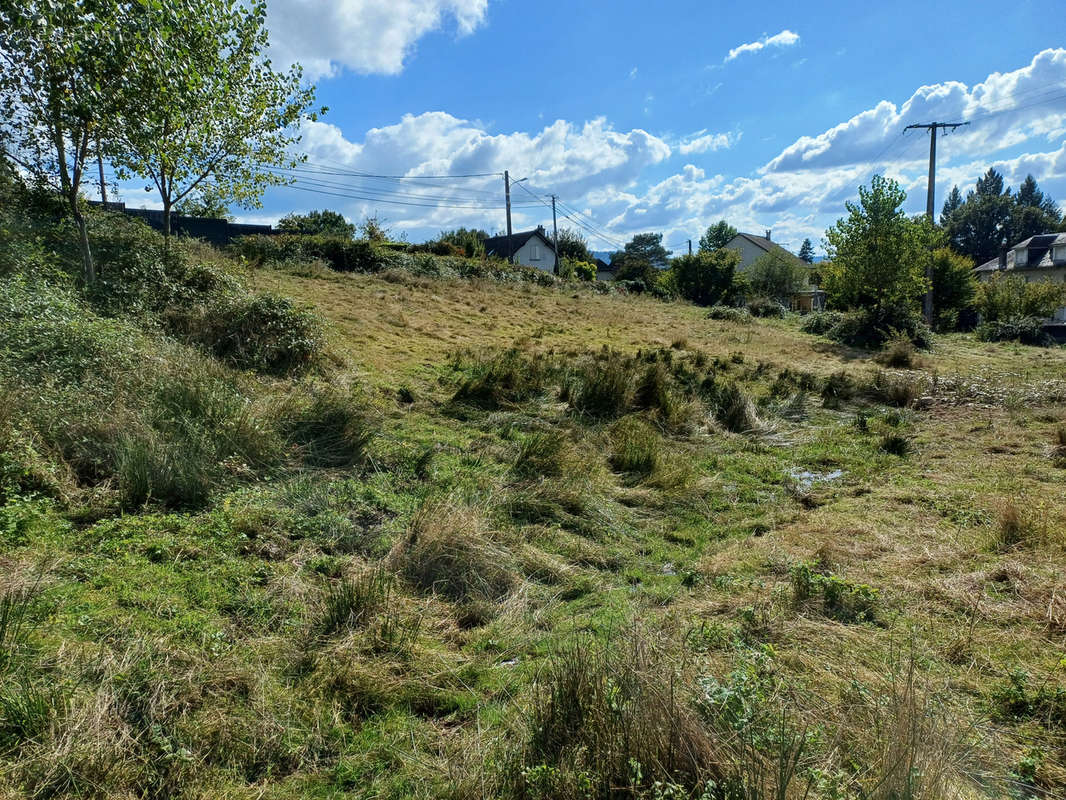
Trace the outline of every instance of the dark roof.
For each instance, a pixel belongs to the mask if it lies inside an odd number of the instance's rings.
[[[733,238],[742,237],[765,252],[780,252],[785,254],[795,260],[800,262],[805,266],[810,266],[797,256],[775,242],[760,236],[740,232]]]
[[[1012,251],[1023,249],[1027,250],[1026,264],[1021,266],[1015,266],[1013,257],[1008,262],[1007,269],[1012,270],[1016,269],[1021,270],[1049,268],[1055,266],[1061,266],[1062,262],[1055,263],[1053,259],[1052,246],[1066,244],[1066,233],[1059,234],[1042,234],[1033,236],[1016,244],[1008,249]],[[998,257],[986,262],[975,268],[975,271],[981,273],[998,271],[1000,267]]]
[[[520,248],[525,245],[528,240],[534,236],[539,236],[550,251],[554,253],[554,248],[542,227],[533,230],[521,232],[513,232],[511,236],[511,253],[517,253]],[[508,239],[506,235],[487,238],[484,243],[486,254],[504,257],[508,257]]]

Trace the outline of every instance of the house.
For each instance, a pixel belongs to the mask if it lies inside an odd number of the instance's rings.
[[[522,232],[513,232],[510,238],[506,235],[492,237],[485,240],[485,255],[507,259],[510,251],[513,255],[514,263],[539,269],[551,273],[555,272],[555,250],[543,227],[539,226],[534,230]]]
[[[1045,281],[1060,283],[1066,282],[1066,233],[1035,235],[1009,248],[1004,248],[997,259],[993,259],[975,268],[975,272],[979,280],[988,282],[995,274],[1006,273],[1022,276],[1026,282]],[[1057,328],[1066,325],[1066,306],[1057,310],[1050,322]],[[1060,333],[1066,336],[1066,330],[1056,330],[1051,333],[1058,338]]]
[[[752,266],[759,258],[769,253],[775,253],[794,262],[805,270],[805,274],[810,275],[812,266],[789,251],[771,240],[771,230],[767,230],[765,237],[744,233],[737,233],[723,248],[739,251],[741,260],[736,269],[736,273],[742,273]],[[808,280],[806,288],[793,294],[790,299],[790,309],[803,313],[825,310],[826,293]]]
[[[595,257],[593,261],[596,268],[596,280],[605,281],[609,281],[614,279],[616,271],[610,263],[599,257]]]

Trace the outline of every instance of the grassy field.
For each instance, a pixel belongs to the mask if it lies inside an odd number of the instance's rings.
[[[329,358],[303,379],[233,370],[188,344],[144,344],[179,381],[191,363],[234,389],[244,411],[211,412],[212,430],[237,430],[206,460],[223,464],[194,507],[130,489],[129,460],[119,460],[118,478],[67,491],[11,493],[0,518],[0,797],[708,798],[1055,798],[1066,784],[1066,352],[947,336],[900,368],[799,331],[799,318],[732,323],[708,319],[704,308],[583,288],[427,278],[404,271],[347,275],[307,266],[245,271],[247,288],[292,297],[324,317]],[[133,409],[144,390],[137,383],[120,400]],[[160,437],[173,429],[143,413]]]

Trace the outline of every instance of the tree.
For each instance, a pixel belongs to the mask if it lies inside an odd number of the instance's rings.
[[[964,202],[953,210],[944,222],[951,246],[958,252],[973,258],[978,265],[997,257],[1004,239],[1010,245],[1015,239],[1012,223],[1012,215],[1014,203],[1009,187],[1004,188],[1003,176],[991,168],[977,181],[975,189],[968,193]]]
[[[131,61],[129,69],[140,101],[125,108],[119,136],[111,144],[112,159],[121,177],[141,176],[152,180],[162,201],[164,237],[169,243],[171,211],[176,204],[210,180],[221,198],[244,207],[259,207],[264,188],[292,181],[276,170],[291,169],[303,160],[290,152],[300,138],[292,131],[305,116],[318,117],[310,108],[314,98],[314,88],[301,86],[301,71],[298,65],[283,73],[274,70],[265,55],[268,44],[265,3],[260,0],[245,4],[238,0],[189,0],[179,3],[140,3],[132,5],[132,29],[125,38],[146,43],[152,53]]]
[[[780,250],[774,250],[764,254],[754,261],[744,274],[748,288],[753,295],[772,299],[786,305],[791,295],[805,287],[808,282],[807,270],[799,264],[793,256]]]
[[[936,330],[941,331],[950,331],[958,328],[961,314],[972,310],[977,289],[973,259],[956,253],[948,247],[943,247],[934,251],[932,265],[932,283],[933,305],[936,316]]]
[[[662,246],[662,233],[646,233],[635,235],[624,247],[624,255],[630,259],[645,261],[657,269],[665,269],[668,264],[668,258],[671,253]]]
[[[575,261],[590,262],[595,260],[588,246],[587,240],[578,232],[570,228],[563,228],[558,230],[558,239],[557,248],[560,259],[571,259]]]
[[[944,227],[948,227],[954,214],[962,206],[963,202],[962,194],[956,184],[952,189],[944,203],[940,217],[940,225]]]
[[[935,240],[935,232],[924,216],[916,220],[908,219],[901,209],[907,195],[897,182],[875,174],[870,187],[859,187],[859,203],[846,202],[848,216],[837,221],[826,233],[826,249],[829,260],[822,268],[824,286],[830,302],[838,308],[853,309],[893,307],[915,310],[928,285],[923,270],[930,257],[930,246]]]
[[[719,249],[712,252],[703,250],[691,255],[683,255],[676,258],[671,263],[674,285],[682,297],[700,305],[714,305],[729,297],[733,290],[735,270],[740,261],[740,253],[734,250]]]
[[[729,224],[726,220],[722,219],[713,225],[709,226],[704,234],[700,237],[698,250],[701,252],[713,252],[723,247],[737,235],[737,230]]]
[[[98,141],[109,134],[117,113],[131,99],[121,37],[120,7],[110,0],[74,0],[70,2],[50,2],[46,0],[0,0],[0,140],[7,156],[38,180],[57,186],[77,226],[84,282],[94,283],[96,273],[79,194],[87,166],[96,153]]]
[[[451,231],[442,231],[437,241],[449,243],[461,248],[468,258],[482,257],[485,253],[485,240],[490,237],[486,231],[479,229],[469,229],[462,227]]]
[[[805,262],[809,264],[813,263],[814,259],[814,250],[812,242],[809,238],[805,238],[798,253],[798,257]]]
[[[343,215],[338,212],[326,209],[326,210],[313,210],[305,214],[291,213],[286,215],[279,220],[276,228],[285,233],[311,235],[320,234],[350,238],[354,237],[356,230],[356,226],[345,219]]]
[[[187,195],[185,199],[175,206],[175,212],[181,215],[206,218],[232,220],[233,218],[223,198],[210,186],[205,186],[193,194]]]
[[[1031,173],[1021,185],[1016,195],[1011,223],[1013,237],[1011,244],[1027,239],[1032,236],[1056,231],[1062,222],[1062,216],[1056,203],[1040,189]]]

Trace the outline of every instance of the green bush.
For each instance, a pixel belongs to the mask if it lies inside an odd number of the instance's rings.
[[[731,322],[741,324],[750,323],[752,320],[752,313],[746,308],[741,308],[722,305],[713,305],[708,311],[707,317],[711,319]]]
[[[735,270],[740,261],[740,256],[737,251],[726,249],[719,249],[712,252],[701,251],[695,254],[679,256],[671,262],[670,270],[677,293],[682,297],[700,305],[713,305],[731,297]]]
[[[844,317],[843,312],[831,311],[825,311],[808,314],[804,318],[800,327],[803,332],[816,335],[826,335],[842,321]]]
[[[746,307],[752,316],[766,318],[784,318],[788,310],[778,301],[767,297],[755,297],[746,303]]]
[[[1023,276],[996,273],[987,281],[978,284],[975,304],[984,322],[992,323],[1019,318],[1036,318],[1045,319],[1052,316],[1057,309],[1066,304],[1066,285],[1043,281],[1027,282]]]
[[[932,333],[916,311],[904,305],[881,305],[872,308],[846,312],[832,328],[827,331],[827,337],[846,345],[868,349],[880,349],[885,343],[902,335],[908,338],[920,349],[929,349],[932,345]]]
[[[395,256],[386,248],[366,239],[352,239],[348,237],[324,234],[307,235],[293,234],[241,236],[231,246],[232,251],[253,263],[264,265],[279,262],[301,260],[309,261],[318,259],[327,263],[333,270],[343,272],[378,272],[393,264]]]
[[[311,309],[300,308],[288,298],[272,294],[229,296],[202,310],[198,319],[181,320],[182,332],[188,340],[201,344],[218,358],[236,367],[280,375],[305,371],[317,363],[324,349],[324,335],[320,318]]]
[[[975,335],[979,340],[992,342],[999,341],[1016,341],[1026,345],[1045,346],[1052,344],[1053,340],[1044,329],[1044,320],[1038,317],[1015,316],[993,321],[986,321],[979,324],[975,330]]]

